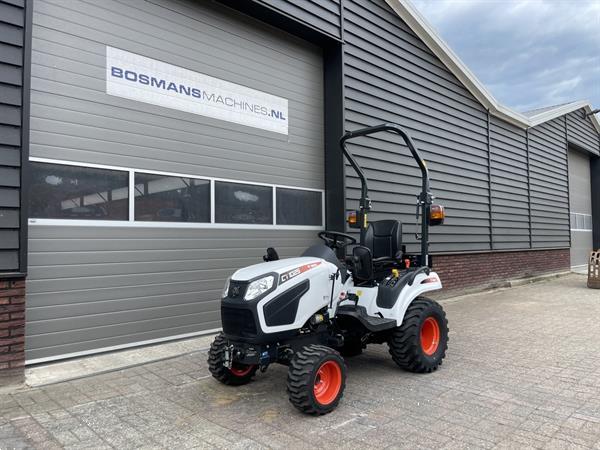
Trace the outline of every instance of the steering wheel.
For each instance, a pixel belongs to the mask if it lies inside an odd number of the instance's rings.
[[[351,245],[356,244],[357,240],[352,236],[348,234],[339,232],[325,230],[318,233],[318,237],[323,240],[326,245],[332,249],[340,249],[345,247],[350,244]]]

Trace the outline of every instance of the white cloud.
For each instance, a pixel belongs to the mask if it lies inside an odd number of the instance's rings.
[[[439,32],[441,36],[501,102],[521,110],[581,99],[591,100],[593,104],[600,106],[600,0],[511,0],[413,0],[414,5]]]

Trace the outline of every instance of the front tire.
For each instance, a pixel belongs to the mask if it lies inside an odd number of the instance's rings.
[[[406,312],[401,326],[394,329],[388,341],[389,351],[396,364],[406,370],[417,373],[429,373],[436,370],[441,365],[446,353],[448,342],[448,322],[443,308],[436,302],[424,297],[417,297],[409,306]]]
[[[227,340],[223,334],[219,333],[215,338],[208,353],[208,360],[209,370],[213,377],[223,384],[237,386],[249,383],[258,369],[258,365],[246,365],[233,362],[231,368],[225,367],[225,352],[227,345]]]
[[[304,347],[295,354],[289,367],[287,385],[290,402],[299,410],[304,413],[314,415],[321,415],[329,413],[335,409],[343,395],[345,386],[346,370],[344,360],[336,350],[322,345],[313,344]]]

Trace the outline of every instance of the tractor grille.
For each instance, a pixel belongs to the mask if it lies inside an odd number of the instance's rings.
[[[249,309],[235,308],[222,305],[221,310],[222,324],[224,333],[231,336],[250,337],[256,336],[257,332],[256,324],[252,313]]]

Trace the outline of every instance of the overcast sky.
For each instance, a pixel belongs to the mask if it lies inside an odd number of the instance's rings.
[[[412,2],[453,50],[501,103],[520,111],[578,100],[590,100],[594,108],[600,108],[600,0],[412,0]]]

